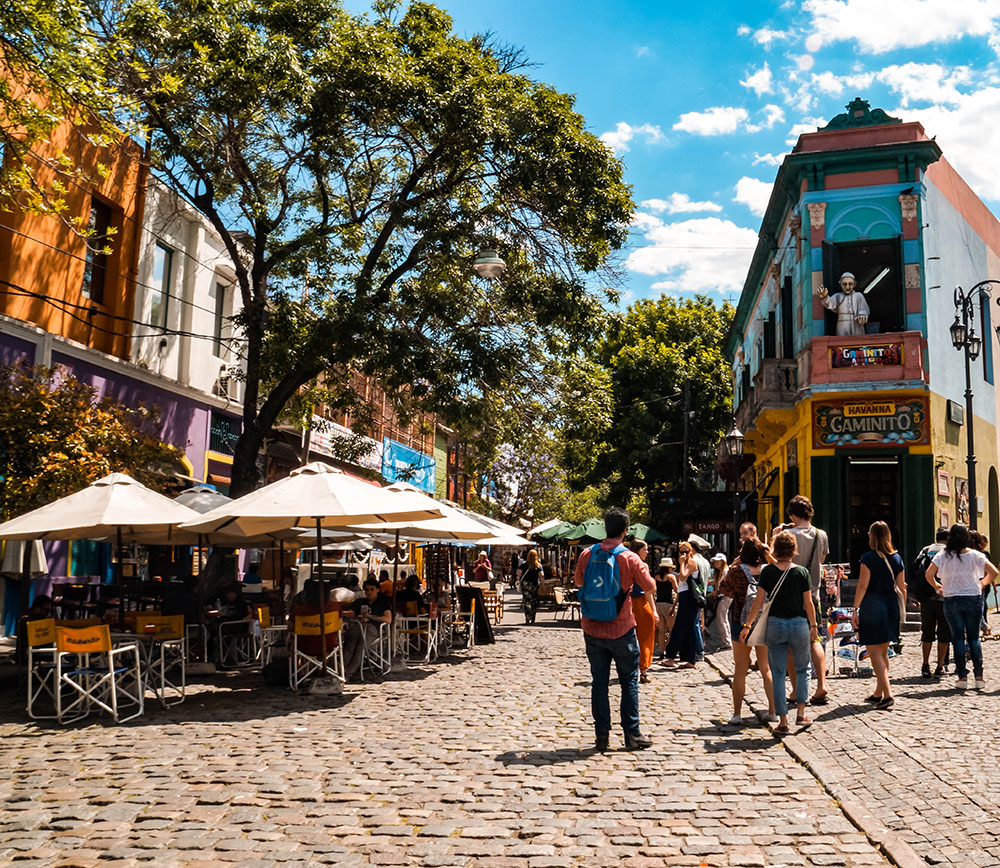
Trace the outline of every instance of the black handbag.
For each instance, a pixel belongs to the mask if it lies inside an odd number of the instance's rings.
[[[688,585],[693,605],[697,609],[704,609],[707,603],[705,591],[700,582],[700,572],[691,574],[688,579]]]

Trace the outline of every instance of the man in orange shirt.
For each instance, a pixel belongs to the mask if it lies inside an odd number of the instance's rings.
[[[624,549],[615,556],[622,594],[618,614],[613,620],[603,622],[582,616],[581,621],[592,678],[592,710],[595,726],[595,745],[598,751],[607,751],[611,726],[609,691],[611,662],[615,664],[622,692],[620,712],[626,750],[646,749],[653,742],[641,733],[639,725],[638,700],[639,648],[636,632],[636,624],[629,598],[634,583],[647,592],[655,591],[655,584],[645,564],[634,552]],[[607,538],[600,543],[583,551],[576,565],[574,580],[577,588],[584,585],[587,564],[595,550],[608,553],[621,546],[630,522],[629,514],[624,509],[612,508],[604,516]]]

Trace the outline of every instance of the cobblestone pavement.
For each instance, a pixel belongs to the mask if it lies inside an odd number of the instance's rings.
[[[496,643],[374,685],[349,686],[343,698],[307,697],[264,687],[258,675],[218,676],[195,690],[182,705],[165,711],[153,706],[146,718],[120,727],[97,725],[60,728],[26,722],[19,697],[8,693],[0,703],[0,864],[51,866],[210,865],[399,865],[546,868],[558,866],[862,866],[887,864],[814,779],[763,727],[728,728],[728,689],[715,671],[657,672],[641,693],[643,728],[656,740],[653,750],[593,754],[588,677],[579,628],[549,621],[534,627],[502,627]],[[859,718],[839,717],[829,727],[850,725]],[[937,807],[953,814],[964,809],[944,803]],[[982,724],[970,719],[966,733]]]
[[[1000,738],[996,732],[1000,711],[1000,642],[984,641],[986,691],[958,690],[952,675],[937,683],[920,678],[919,634],[904,634],[904,654],[889,663],[896,703],[892,711],[874,711],[864,700],[874,687],[874,678],[838,677],[831,679],[830,705],[812,710],[817,725],[788,741],[793,751],[799,745],[815,759],[821,779],[866,808],[874,817],[911,847],[925,865],[1000,866]],[[767,707],[759,679],[751,679],[758,707]],[[730,659],[717,658],[727,672]]]

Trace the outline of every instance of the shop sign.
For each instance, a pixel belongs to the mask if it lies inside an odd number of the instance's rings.
[[[310,434],[310,450],[326,456],[351,463],[381,473],[383,463],[382,444],[372,438],[355,434],[351,429],[315,414],[312,418],[312,430]],[[356,441],[360,440],[370,448],[350,461],[344,458],[342,452],[333,449],[335,441],[348,437]]]
[[[383,455],[382,476],[389,481],[406,481],[422,491],[433,494],[435,490],[435,458],[386,437],[383,442]]]
[[[930,443],[930,430],[927,398],[893,400],[818,402],[813,405],[813,442],[815,448],[843,447],[904,446],[924,445]]]
[[[685,533],[706,534],[715,534],[732,533],[733,529],[733,524],[732,520],[727,521],[721,520],[697,520],[693,521],[682,521],[682,528]]]
[[[902,342],[870,346],[834,346],[830,348],[831,356],[831,368],[883,366],[897,366],[902,364],[903,352]]]

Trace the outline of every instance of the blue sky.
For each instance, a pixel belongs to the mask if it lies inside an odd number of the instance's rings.
[[[622,157],[638,208],[631,245],[625,256],[625,302],[666,292],[684,297],[700,291],[717,299],[738,297],[777,167],[800,133],[817,129],[859,95],[903,120],[919,120],[941,145],[945,155],[996,214],[1000,203],[1000,0],[802,0],[798,2],[673,2],[646,0],[613,3],[590,0],[438,0],[463,35],[492,30],[501,40],[521,46],[538,66],[532,75],[574,95],[589,127]]]

